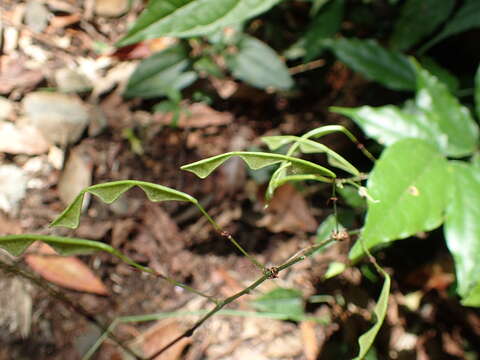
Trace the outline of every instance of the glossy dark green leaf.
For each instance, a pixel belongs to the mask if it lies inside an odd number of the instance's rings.
[[[471,116],[470,111],[465,107],[461,105],[457,99],[449,91],[446,86],[415,62],[413,62],[417,75],[417,92],[415,102],[417,107],[428,119],[429,124],[436,124],[442,133],[446,135],[448,140],[447,149],[448,156],[456,157],[462,157],[471,154],[477,145],[478,137],[478,127]]]
[[[331,178],[335,178],[335,174],[328,169],[314,163],[304,160],[279,154],[258,152],[242,152],[231,152],[222,154],[182,166],[181,169],[192,172],[201,178],[205,178],[219,166],[232,157],[237,156],[243,159],[250,168],[254,170],[282,162],[288,162],[290,168],[290,172],[295,174],[315,174],[325,176]]]
[[[443,213],[446,208],[450,174],[448,170],[448,164],[445,158],[435,147],[420,139],[403,139],[386,148],[381,157],[376,163],[369,177],[367,188],[374,201],[369,201],[367,214],[364,227],[361,234],[365,247],[369,249],[375,246],[411,236],[423,231],[430,231],[441,225],[444,219]],[[361,243],[357,240],[349,255],[352,260],[357,260],[360,256],[364,255]]]
[[[453,9],[455,2],[454,0],[407,0],[404,4],[395,26],[390,42],[392,49],[400,51],[407,50],[433,32],[441,23],[445,21]]]
[[[385,49],[376,42],[372,40],[348,39],[342,38],[335,40],[325,40],[325,44],[331,49],[340,60],[356,71],[360,73],[370,80],[376,81],[391,89],[398,90],[415,90],[415,75],[411,65],[406,57],[400,53]]]
[[[98,197],[104,202],[109,204],[118,199],[121,195],[132,187],[137,186],[143,190],[147,196],[149,200],[155,202],[172,200],[190,202],[194,204],[199,203],[196,199],[185,193],[163,186],[146,182],[131,180],[109,182],[88,187],[82,191],[72,203],[49,225],[52,226],[62,226],[70,228],[74,228],[78,227],[84,197],[86,193],[90,193]]]
[[[160,0],[150,0],[147,8],[141,15],[125,37],[117,43],[117,46],[123,46],[149,39],[165,36],[180,37],[191,37],[209,34],[226,26],[242,22],[266,11],[277,4],[280,0]]]
[[[388,146],[404,138],[416,138],[425,140],[435,145],[439,148],[446,151],[447,143],[447,139],[440,131],[435,123],[429,123],[429,119],[421,113],[413,113],[402,110],[395,106],[388,105],[381,107],[376,107],[364,106],[356,108],[347,108],[333,107],[329,110],[347,116],[356,122],[368,136],[376,140],[384,146]]]
[[[473,28],[480,27],[480,1],[476,0],[465,0],[463,5],[447,23],[441,32],[421,48],[419,52],[424,52],[446,38]],[[438,2],[436,2],[436,6],[438,7]]]
[[[382,325],[387,311],[388,305],[388,300],[390,292],[391,282],[390,276],[382,269],[379,267],[376,269],[380,271],[384,278],[384,283],[379,297],[376,305],[374,309],[374,319],[375,323],[369,330],[360,336],[358,340],[359,346],[359,355],[352,360],[359,360],[364,359],[367,355]]]
[[[296,320],[301,319],[304,315],[304,303],[301,292],[295,289],[277,288],[252,301],[253,307],[260,312],[264,312],[281,314],[287,317],[291,320]]]
[[[30,234],[25,234],[21,235],[16,235],[0,236],[0,247],[15,256],[20,256],[34,241],[40,241],[48,244],[54,248],[60,255],[69,255],[84,254],[99,251],[106,252],[120,259],[126,263],[142,271],[152,273],[155,271],[138,264],[126,256],[116,249],[106,244],[96,241],[77,238],[54,236]]]
[[[168,95],[170,92],[180,90],[188,86],[196,80],[197,76],[195,72],[186,70],[190,64],[186,47],[180,43],[155,54],[140,63],[129,79],[124,95],[126,97],[136,97],[149,98]]]
[[[450,194],[449,202],[444,229],[447,245],[453,256],[455,264],[457,281],[457,292],[462,298],[462,304],[469,306],[480,306],[480,192],[480,169],[465,162],[454,161],[450,163],[450,169],[452,173],[453,184],[449,192]]]
[[[290,75],[288,69],[284,63],[273,49],[263,42],[251,36],[244,35],[238,44],[238,52],[227,58],[227,66],[232,72],[233,76],[253,86],[264,89],[269,88],[284,90],[291,88],[293,85],[293,80]]]
[[[337,33],[340,27],[344,12],[344,0],[332,0],[319,12],[315,16],[312,20],[304,36],[303,35],[304,41],[305,55],[304,57],[305,61],[310,61],[319,55],[324,48],[323,40],[331,37]]]

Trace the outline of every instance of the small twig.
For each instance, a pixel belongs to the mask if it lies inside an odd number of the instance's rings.
[[[290,74],[293,75],[297,75],[295,74],[301,73],[312,70],[317,68],[322,67],[327,63],[324,59],[319,59],[303,64],[302,64],[292,67],[288,69]]]
[[[108,337],[116,343],[125,351],[135,359],[139,360],[143,360],[144,358],[138,355],[131,349],[127,346],[113,334],[109,332],[109,328],[79,304],[76,304],[69,299],[66,295],[56,290],[46,282],[25,271],[21,270],[17,265],[10,265],[0,260],[0,269],[6,273],[20,276],[28,280],[35,285],[44,290],[51,296],[73,310],[76,313],[80,315],[97,327],[103,332],[106,332]]]
[[[246,288],[220,302],[210,311],[190,328],[169,343],[157,352],[146,359],[147,360],[152,360],[163,353],[181,340],[181,339],[190,337],[203,323],[224,307],[242,296],[248,294],[259,286],[268,279],[275,279],[280,272],[294,265],[295,264],[304,260],[321,248],[337,240],[332,237],[322,242],[308,247],[302,250],[278,267],[272,267],[266,270],[263,275]]]

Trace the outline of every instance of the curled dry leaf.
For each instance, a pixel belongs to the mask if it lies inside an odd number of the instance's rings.
[[[92,272],[84,263],[75,257],[71,256],[67,257],[57,256],[55,250],[45,243],[35,243],[29,248],[37,254],[27,254],[25,257],[26,263],[37,273],[47,280],[60,286],[78,291],[92,293],[100,295],[108,295],[108,290],[101,280],[96,276]]]
[[[220,112],[213,109],[204,103],[194,103],[190,105],[182,107],[182,111],[178,121],[178,127],[183,128],[189,127],[196,128],[202,128],[212,126],[229,125],[233,120],[233,115],[228,112]],[[157,113],[156,117],[162,124],[168,125],[172,123],[173,115],[172,113],[162,114],[164,113]]]

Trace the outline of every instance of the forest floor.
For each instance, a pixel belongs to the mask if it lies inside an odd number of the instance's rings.
[[[197,91],[217,94],[211,103],[183,101],[185,110],[176,128],[171,126],[171,115],[151,112],[153,101],[128,100],[121,97],[130,74],[141,59],[167,45],[163,39],[116,53],[112,46],[126,31],[126,25],[138,17],[138,6],[125,14],[112,14],[121,1],[86,1],[83,7],[73,1],[47,0],[42,3],[5,0],[1,3],[0,104],[0,234],[36,233],[78,237],[105,242],[117,248],[135,260],[192,287],[219,297],[228,297],[252,283],[261,273],[214,229],[193,206],[177,202],[150,203],[139,189],[132,189],[110,206],[93,197],[88,200],[78,229],[70,231],[47,226],[87,185],[126,179],[149,181],[182,191],[198,198],[210,215],[262,264],[277,265],[316,241],[318,226],[333,212],[330,185],[282,186],[266,209],[264,195],[268,173],[248,171],[243,162],[233,159],[203,181],[179,169],[182,165],[228,151],[264,148],[259,138],[264,135],[299,134],[326,124],[341,124],[359,133],[345,118],[327,112],[330,105],[355,106],[364,103],[371,92],[388,98],[394,95],[355,76],[339,62],[317,74],[325,83],[315,89],[303,89],[298,95],[270,94],[229,79],[203,79],[186,92],[185,99]],[[248,312],[249,316],[217,315],[157,359],[344,359],[353,357],[358,350],[357,338],[371,326],[372,310],[383,283],[368,262],[351,267],[333,279],[323,280],[331,261],[346,262],[352,239],[332,246],[281,273],[281,277],[266,282],[254,292],[239,299],[228,308]],[[394,278],[386,319],[369,359],[478,359],[480,344],[480,312],[462,306],[449,289],[454,280],[452,260],[439,233],[419,234],[424,239],[406,240],[376,254],[378,260]],[[57,289],[106,325],[117,317],[187,311],[192,312],[213,307],[206,300],[137,270],[104,253],[73,257],[42,270],[39,252],[48,251],[38,247],[27,250],[27,255],[13,259],[2,251],[1,261],[14,261],[17,268],[63,282]],[[86,317],[26,279],[0,272],[0,359],[80,359],[102,334]],[[120,322],[114,333],[121,342],[150,356],[193,324],[199,316],[158,317],[146,322]],[[297,290],[308,317],[298,321],[283,321],[254,315],[252,301],[278,287]],[[371,166],[356,148],[341,136],[331,135],[326,144],[367,172]],[[360,228],[363,214],[339,199],[339,211],[353,230]],[[93,357],[97,359],[122,359],[122,349],[108,338]],[[312,73],[297,75],[298,84]],[[306,301],[319,294],[323,302]]]

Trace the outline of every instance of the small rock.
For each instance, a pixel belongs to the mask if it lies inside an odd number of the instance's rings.
[[[89,121],[89,113],[87,107],[77,96],[51,92],[34,92],[25,96],[22,103],[24,111],[28,120],[33,126],[37,127],[47,140],[53,143],[64,145],[76,142],[81,136]]]
[[[19,203],[24,197],[26,193],[27,183],[28,180],[26,175],[22,169],[14,165],[0,165],[0,209],[6,212],[17,212]]]
[[[28,27],[35,32],[39,33],[43,31],[47,26],[49,21],[50,13],[43,3],[37,0],[30,0],[27,4],[25,11],[25,22]]]
[[[7,99],[3,97],[0,97],[0,120],[4,120],[8,119],[11,115],[12,114],[13,106],[11,102]]]
[[[100,16],[109,17],[117,17],[123,14],[128,11],[129,5],[129,0],[96,0],[95,5],[95,13]]]
[[[4,152],[14,154],[19,154],[36,155],[44,153],[48,150],[49,144],[37,128],[33,126],[19,123],[17,124],[0,120],[0,152]]]
[[[86,77],[79,73],[74,70],[66,68],[62,68],[55,72],[55,81],[60,91],[66,93],[79,93],[87,91],[91,89],[92,85]]]
[[[59,180],[58,189],[60,198],[64,204],[69,205],[83,189],[91,185],[92,175],[92,167],[93,167],[91,159],[85,154],[77,148],[72,150],[66,162],[65,167]],[[84,201],[84,208],[88,203],[87,197]]]

